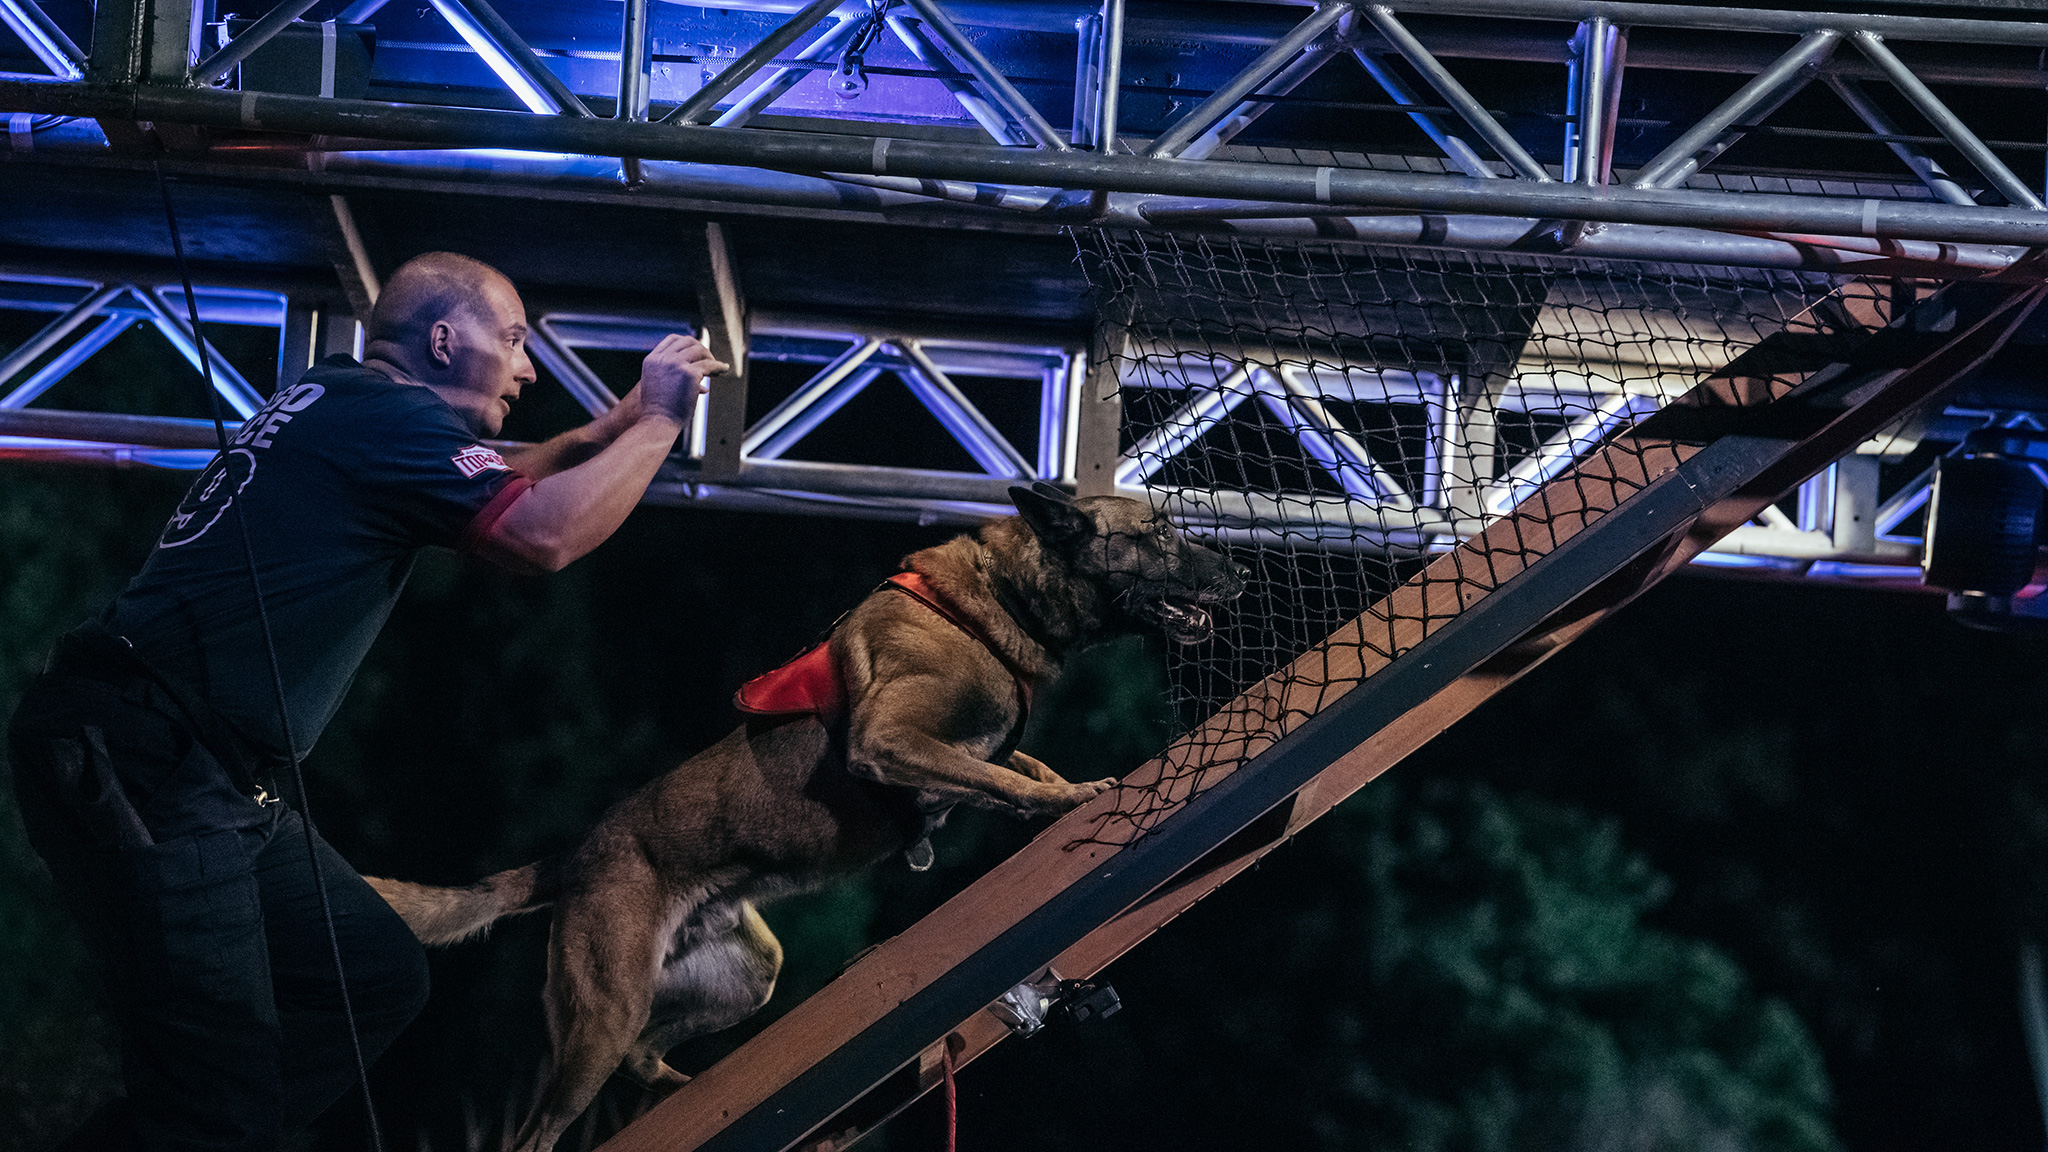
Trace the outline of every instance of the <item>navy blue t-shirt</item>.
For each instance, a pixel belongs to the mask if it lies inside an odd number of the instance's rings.
[[[246,523],[279,660],[295,741],[303,755],[339,707],[353,676],[396,602],[419,549],[428,545],[468,546],[529,486],[429,388],[397,382],[344,356],[332,356],[275,396],[237,432],[224,459],[215,457],[174,512],[142,570],[101,619],[156,670],[183,682],[259,747],[277,755],[286,748],[237,515]]]

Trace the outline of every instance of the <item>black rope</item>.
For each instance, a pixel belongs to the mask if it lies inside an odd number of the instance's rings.
[[[286,695],[244,507],[229,494],[233,505],[278,708],[279,719],[305,835],[306,851],[326,928],[353,1055],[362,1092],[373,1152],[383,1152],[384,1145],[372,1097],[327,885],[318,858],[315,831],[296,742],[292,731]],[[221,404],[200,319],[167,180],[158,162],[154,167],[186,303],[192,339],[201,367],[216,432],[218,455],[224,481],[232,482],[229,450]]]

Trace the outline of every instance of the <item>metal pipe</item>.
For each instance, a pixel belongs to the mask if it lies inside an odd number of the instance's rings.
[[[1102,0],[1097,96],[1095,100],[1097,120],[1095,131],[1097,152],[1111,154],[1118,150],[1119,109],[1124,34],[1126,19],[1125,0]]]
[[[1710,30],[1807,35],[1819,29],[1843,34],[1868,30],[1884,37],[1912,41],[2009,44],[2048,47],[2048,23],[1799,10],[1760,10],[1619,0],[1402,0],[1404,10],[1447,15],[1494,17],[1505,19],[1579,21],[1602,16],[1619,25],[1669,26]]]
[[[53,22],[34,0],[0,0],[0,23],[4,23],[54,75],[66,80],[83,80],[86,56],[60,27]]]
[[[245,419],[262,407],[264,399],[219,352],[203,339],[203,334],[191,332],[184,320],[175,314],[150,289],[139,287],[131,294],[149,311],[157,328],[189,362],[196,371],[203,371],[202,355],[210,359],[215,390]]]
[[[1146,157],[995,148],[909,139],[760,130],[730,131],[533,115],[482,109],[429,108],[278,94],[144,86],[102,86],[0,79],[0,109],[354,136],[373,123],[379,136],[461,147],[489,147],[587,155],[623,156],[800,172],[833,171],[1375,209],[1403,208],[1432,214],[1578,219],[1736,231],[1772,231],[2048,247],[2048,218],[2027,210],[1854,198],[1585,186],[1527,181],[1497,181],[1304,165],[1210,160],[1199,163],[1164,162]]]
[[[778,457],[880,374],[878,369],[840,393],[842,382],[848,382],[882,346],[881,338],[869,337],[857,343],[827,365],[756,423],[745,435],[742,446],[743,457]],[[829,403],[829,407],[813,419],[809,418],[814,408]]]
[[[1974,274],[2008,267],[2018,255],[2017,249],[1978,245],[1941,244],[1924,241],[1796,234],[1757,229],[1737,233],[1622,224],[1586,234],[1572,251],[1585,257],[1880,274],[1890,269],[1916,274]],[[1525,246],[1539,219],[1483,216],[1423,217],[1394,211],[1369,215],[1350,210],[1318,210],[1296,205],[1220,205],[1156,200],[1139,204],[1136,211],[1113,200],[1113,219],[1170,227],[1221,223],[1234,232],[1313,239],[1345,239],[1368,243],[1414,245],[1483,251],[1511,250]],[[1920,267],[1898,270],[1899,261]]]
[[[1276,106],[1272,101],[1260,99],[1248,99],[1217,120],[1202,134],[1179,151],[1176,158],[1186,160],[1204,160]],[[1326,40],[1311,44],[1284,67],[1259,86],[1254,96],[1286,96],[1336,55],[1337,47]]]
[[[1363,10],[1368,20],[1403,57],[1422,74],[1427,82],[1522,179],[1540,183],[1551,182],[1548,173],[1398,20],[1390,8],[1382,4],[1369,4]]]
[[[1442,149],[1451,162],[1468,176],[1479,179],[1498,178],[1496,174],[1465,140],[1444,130],[1433,115],[1419,111],[1409,113],[1410,119]],[[1353,53],[1370,77],[1375,80],[1394,102],[1405,105],[1420,105],[1424,102],[1402,77],[1385,63],[1376,52],[1360,46],[1354,46]]]
[[[337,22],[343,24],[360,23],[367,20],[385,6],[390,0],[356,0],[335,17]]]
[[[1994,272],[2008,268],[2020,254],[2017,250],[1965,245],[1932,245],[1921,242],[1826,236],[1815,236],[1776,232],[1758,232],[1751,235],[1807,247],[1816,247],[1899,260],[1919,260],[1942,265],[1963,274]]]
[[[988,474],[1028,480],[1033,476],[1033,468],[930,358],[916,340],[899,340],[893,344],[909,362],[910,368],[898,375]]]
[[[1655,399],[1626,393],[1615,393],[1601,398],[1597,404],[1543,444],[1535,453],[1515,463],[1504,476],[1484,489],[1483,505],[1487,511],[1504,513],[1535,492],[1597,443],[1619,424],[1630,421],[1646,410],[1655,410],[1659,405]]]
[[[329,196],[329,205],[339,237],[348,258],[348,268],[353,270],[356,286],[372,309],[381,293],[381,284],[350,205],[346,197],[338,194]],[[358,319],[366,324],[370,318],[366,310]]]
[[[1303,380],[1299,368],[1283,367],[1277,373],[1261,367],[1251,377],[1263,394],[1279,402],[1275,414],[1285,420],[1291,411],[1298,436],[1316,459],[1356,499],[1372,500],[1406,512],[1416,505],[1397,480],[1384,470],[1366,447],[1329,413],[1318,390]]]
[[[556,378],[558,383],[593,417],[602,415],[618,404],[618,398],[610,389],[543,320],[530,330],[527,348]]]
[[[625,0],[621,34],[620,61],[614,119],[640,121],[646,120],[650,93],[649,65],[651,52],[649,11],[651,0]]]
[[[1718,33],[1701,30],[1637,26],[1630,31],[1629,62],[1632,67],[1650,70],[1755,75],[1783,54],[1779,36],[1765,33]],[[1410,18],[1410,26],[1436,57],[1560,65],[1569,64],[1571,53],[1544,23],[1524,21],[1476,22],[1422,15]],[[1978,44],[1906,44],[1896,48],[1917,74],[1929,82],[2038,89],[2042,84],[2038,54],[2020,46],[1987,42]],[[1882,79],[1882,72],[1860,56],[1844,55],[1827,62],[1824,72],[1865,79]]]
[[[47,409],[0,410],[0,435],[105,443],[124,443],[163,449],[193,449],[214,450],[218,442],[212,420],[144,416]],[[230,418],[224,422],[231,437],[240,421]]]
[[[672,113],[668,119],[677,124],[695,124],[721,100],[832,12],[844,0],[814,0],[711,79]],[[647,0],[629,0],[644,5]]]
[[[921,63],[934,70],[949,74],[940,76],[941,82],[976,122],[1000,145],[1027,146],[1032,142],[1027,131],[1012,124],[1007,116],[976,89],[964,73],[960,73],[927,36],[917,20],[900,16],[890,16],[885,19],[889,27]]]
[[[72,332],[96,315],[111,301],[129,290],[126,284],[114,284],[95,287],[79,302],[0,359],[0,385],[4,383],[53,348]],[[15,407],[20,405],[0,399],[0,407]]]
[[[1178,454],[1221,421],[1254,392],[1249,382],[1249,369],[1239,365],[1212,386],[1197,389],[1185,405],[1126,452],[1118,462],[1115,479],[1119,487],[1134,487],[1144,484],[1173,456]]]
[[[1626,49],[1626,33],[1604,17],[1595,17],[1581,25],[1577,38],[1581,46],[1574,68],[1567,112],[1567,140],[1564,166],[1566,178],[1589,185],[1607,185],[1613,145],[1613,125],[1618,106]]]
[[[1561,161],[1562,176],[1566,181],[1583,182],[1579,180],[1579,140],[1585,105],[1585,75],[1589,52],[1589,41],[1586,22],[1582,22],[1568,43],[1570,54],[1567,64],[1565,95],[1564,143]]]
[[[870,176],[860,173],[820,173],[823,178],[834,182],[899,193],[905,195],[1016,212],[1040,212],[1045,210],[1060,196],[1057,190],[901,177]]]
[[[109,317],[99,326],[60,352],[18,387],[0,399],[0,410],[20,409],[33,401],[90,357],[134,325],[137,319],[130,313],[122,313]]]
[[[1087,16],[1076,23],[1076,63],[1069,140],[1074,147],[1092,149],[1094,145],[1093,133],[1097,126],[1095,102],[1101,97],[1100,61],[1102,45],[1100,13]]]
[[[1632,182],[1636,189],[1674,189],[1741,138],[1743,131],[1733,126],[1753,114],[1759,118],[1770,114],[1806,84],[1839,44],[1841,33],[1830,28],[1807,33],[1800,42],[1636,172]]]
[[[1909,101],[2012,205],[2039,211],[2045,209],[2042,200],[1984,145],[1983,141],[1965,126],[1903,62],[1872,31],[1858,31],[1853,38],[1856,46],[1872,63],[1878,66]]]
[[[1071,150],[1029,102],[953,23],[933,0],[906,0],[953,53],[959,57],[996,103],[1025,129],[1042,149],[1055,152],[1066,152]]]
[[[1071,471],[1065,467],[1066,451],[1070,441],[1068,413],[1072,396],[1077,389],[1069,386],[1078,383],[1075,372],[1081,365],[1081,357],[1069,357],[1061,363],[1042,369],[1040,379],[1040,401],[1035,475],[1039,479],[1055,483]]]
[[[883,369],[865,365],[834,376],[829,384],[815,391],[807,389],[812,399],[800,410],[791,412],[758,440],[750,434],[749,439],[755,446],[747,451],[750,459],[779,459],[806,436],[881,377]]]
[[[1918,145],[1898,140],[1888,140],[1887,145],[1922,181],[1939,200],[1956,205],[1974,205],[1974,199],[1952,179],[1938,161]],[[1899,125],[1863,91],[1859,83],[1852,78],[1832,73],[1824,76],[1824,80],[1873,132],[1885,136],[1903,136]]]
[[[1336,24],[1352,8],[1349,3],[1324,0],[1308,17],[1240,72],[1156,138],[1143,154],[1149,157],[1171,158],[1179,156],[1184,149],[1228,112],[1293,61],[1311,43]],[[911,0],[912,4],[929,4],[932,0]]]
[[[538,114],[561,114],[578,118],[595,118],[581,100],[541,61],[486,0],[428,0],[441,15],[530,110]]]
[[[1869,28],[1893,40],[2048,48],[2048,23],[1990,19],[1910,16],[1820,11],[1784,4],[1774,10],[1602,0],[1403,0],[1402,10],[1411,14],[1491,17],[1514,22],[1546,21],[1574,25],[1595,15],[1606,16],[1618,25],[1800,35],[1820,27]],[[1144,38],[1186,39],[1263,47],[1276,41],[1294,26],[1291,12],[1301,6],[1265,3],[1224,5],[1202,12],[1199,23],[1190,24],[1187,6],[1174,0],[1131,0],[1126,35]],[[963,23],[977,27],[1070,34],[1076,21],[1100,7],[1096,0],[947,0],[947,10]],[[725,0],[718,7],[768,13],[795,13],[804,0]],[[1515,58],[1564,63],[1561,43],[1525,45],[1542,55]],[[1496,35],[1488,29],[1445,29],[1445,34],[1467,43]],[[1715,64],[1714,70],[1752,73],[1774,53],[1754,62]],[[1644,58],[1636,61],[1641,68],[1683,66]],[[2030,55],[2017,65],[2033,75],[2039,71]],[[1469,50],[1438,48],[1439,55],[1470,55]],[[2026,82],[2014,77],[2012,85],[2039,88],[2038,77]],[[2022,10],[2008,0],[2002,11]],[[1957,59],[1957,68],[1971,68],[1966,60]]]
[[[764,80],[712,121],[711,128],[735,128],[745,125],[813,71],[815,67],[786,67],[779,67]],[[861,26],[861,20],[848,18],[838,21],[799,53],[795,59],[824,62],[851,40]]]
[[[217,85],[239,64],[315,5],[319,0],[284,0],[257,20],[238,37],[222,47],[193,67],[190,74],[193,82],[202,85]]]

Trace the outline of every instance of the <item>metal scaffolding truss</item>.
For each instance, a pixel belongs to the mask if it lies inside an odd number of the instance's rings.
[[[1539,315],[1522,361],[1474,402],[1459,403],[1460,378],[1362,363],[1336,366],[1160,350],[1128,360],[1117,382],[1124,412],[1166,411],[1157,421],[1127,418],[1121,445],[1104,463],[1120,493],[1161,503],[1183,523],[1229,539],[1419,553],[1442,550],[1472,537],[1599,445],[1684,393],[1715,367],[1684,363],[1682,340],[1617,343],[1612,363],[1559,370]],[[706,412],[693,422],[693,440],[649,490],[649,503],[968,523],[1007,512],[1009,485],[1038,479],[1073,486],[1090,465],[1084,394],[1089,372],[1086,350],[1054,341],[985,338],[856,320],[759,313],[747,330],[751,377],[765,365],[795,366],[806,375],[745,426],[737,470],[723,474],[705,463]],[[0,310],[54,315],[40,330],[0,358],[0,458],[196,470],[211,456],[214,433],[208,421],[38,405],[61,379],[132,327],[152,327],[195,369],[198,357],[173,286],[0,276]],[[1916,581],[1920,542],[1916,529],[1932,478],[1932,465],[1880,499],[1880,465],[1907,458],[1923,437],[1895,429],[1814,477],[1697,561],[1853,581]],[[605,410],[628,385],[615,360],[599,369],[589,352],[645,353],[667,332],[695,330],[688,317],[563,310],[536,314],[529,349],[550,380],[592,416]],[[830,460],[801,446],[822,428],[870,444],[879,434],[845,406],[874,386],[902,386],[975,466],[955,471]],[[1301,492],[1176,486],[1172,474],[1178,453],[1253,416],[1288,437],[1328,484]],[[323,307],[259,288],[199,287],[201,322],[277,328],[277,383],[290,384],[323,351],[361,351],[355,322]],[[1332,413],[1332,405],[1376,407],[1422,451],[1397,465],[1377,459],[1361,427]],[[1972,426],[2036,426],[2031,414],[1949,407],[1924,429],[1927,440],[1957,443]],[[218,389],[236,414],[254,412],[273,381],[255,386],[209,343]],[[970,378],[981,388],[1014,389],[1012,408],[1036,406],[1035,423],[1002,430],[958,382]],[[1548,434],[1528,446],[1509,446],[1498,428],[1510,414]],[[1646,313],[1631,321],[1651,333],[1680,319]]]
[[[82,51],[30,0],[0,0],[0,13],[49,73],[0,79],[0,109],[98,120],[31,130],[35,150],[59,156],[110,151],[101,125],[207,125],[213,146],[163,138],[185,161],[225,168],[312,167],[329,179],[393,173],[615,189],[804,210],[888,212],[941,203],[958,218],[1087,219],[1142,226],[1353,235],[1365,239],[1806,267],[1909,265],[1963,275],[2003,266],[2048,235],[2037,178],[2022,178],[2007,158],[2041,153],[2037,121],[2021,141],[1990,135],[2002,106],[1974,89],[2035,90],[2048,22],[1572,0],[1452,0],[1228,6],[1232,19],[1209,25],[1164,6],[951,3],[727,4],[718,10],[757,32],[679,54],[703,29],[645,0],[625,3],[616,52],[587,47],[596,11],[515,9],[540,48],[483,0],[430,0],[435,24],[361,0],[325,29],[376,19],[439,40],[386,40],[371,91],[402,103],[232,91],[242,64],[311,6],[288,0],[194,63],[198,34],[188,0],[153,0],[133,27],[107,19]],[[1910,185],[1875,184],[1868,178],[1717,178],[1710,168],[1746,136],[1885,145]],[[1286,147],[1229,145],[1343,56],[1361,66],[1379,100],[1342,102],[1328,141]],[[1557,63],[1565,113],[1550,140],[1482,101],[1472,60]],[[1629,80],[1680,72],[1749,74],[1750,80],[1712,108],[1673,122],[1624,117]],[[1169,34],[1195,43],[1205,88],[1132,83],[1124,64]],[[1818,79],[1862,131],[1780,124],[1776,114]],[[1399,114],[1432,140],[1437,156],[1384,155],[1355,125]],[[1641,164],[1616,167],[1616,140],[1624,132],[1665,142]],[[1071,39],[1070,58],[1045,59],[1048,30]],[[445,153],[395,144],[524,154]]]

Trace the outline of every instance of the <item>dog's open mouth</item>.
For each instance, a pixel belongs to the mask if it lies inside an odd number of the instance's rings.
[[[1213,618],[1208,608],[1197,602],[1162,599],[1157,604],[1159,627],[1168,638],[1180,644],[1194,644],[1208,639],[1214,632]]]

